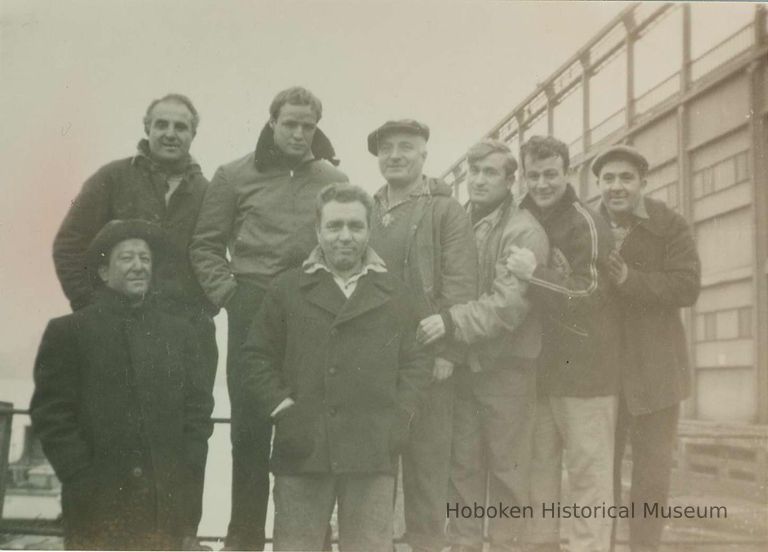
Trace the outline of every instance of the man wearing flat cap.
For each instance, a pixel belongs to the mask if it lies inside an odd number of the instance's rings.
[[[426,144],[430,135],[427,125],[411,119],[388,121],[368,135],[368,152],[378,157],[379,168],[386,183],[374,196],[371,247],[383,258],[390,273],[404,281],[416,299],[416,308],[421,319],[437,314],[447,317],[450,306],[474,300],[477,293],[477,256],[473,230],[466,212],[452,196],[451,188],[439,180],[426,177],[422,172],[427,153]],[[441,550],[445,540],[445,511],[450,465],[454,388],[452,375],[455,365],[464,362],[467,349],[449,333],[432,346],[432,380],[426,394],[425,404],[413,423],[409,442],[402,454],[406,540],[414,551]]]
[[[196,279],[189,261],[187,251],[208,182],[202,173],[200,165],[188,154],[199,124],[199,115],[191,100],[180,94],[168,94],[149,103],[143,122],[146,138],[139,141],[136,155],[106,164],[86,181],[71,206],[54,240],[53,257],[59,281],[74,311],[83,308],[95,299],[94,286],[85,267],[86,250],[98,232],[110,221],[116,219],[141,219],[155,223],[162,228],[169,245],[165,254],[153,267],[155,282],[152,288],[157,304],[170,314],[185,318],[195,330],[202,362],[207,375],[207,387],[212,392],[218,359],[213,318],[215,308],[207,299]],[[200,470],[195,485],[194,501],[190,499],[185,548],[196,547],[195,537],[202,512],[204,468]]]
[[[314,227],[315,197],[328,184],[348,181],[346,175],[337,169],[338,162],[331,142],[317,126],[322,116],[322,103],[312,92],[302,87],[292,87],[277,93],[269,108],[269,120],[262,129],[255,150],[241,158],[220,167],[216,172],[203,202],[189,253],[197,277],[210,301],[227,310],[228,324],[227,381],[231,406],[231,431],[233,466],[232,485],[232,510],[225,546],[232,549],[262,550],[265,542],[264,528],[269,494],[268,462],[271,432],[269,419],[257,419],[248,414],[249,404],[240,391],[241,370],[238,355],[254,316],[275,276],[302,263],[317,243]]]
[[[601,195],[600,213],[610,224],[616,239],[616,248],[609,257],[609,272],[615,298],[619,306],[623,357],[620,374],[620,389],[614,466],[616,502],[621,500],[621,467],[626,441],[630,440],[632,451],[632,476],[630,498],[639,512],[645,503],[665,505],[668,497],[672,460],[680,403],[689,393],[689,370],[686,340],[679,309],[694,305],[700,290],[700,263],[690,227],[683,217],[662,202],[643,196],[649,163],[637,149],[624,145],[615,145],[599,154],[591,164]],[[630,520],[630,547],[632,551],[658,551],[664,520],[638,516]]]
[[[193,498],[194,488],[190,483],[205,463],[208,438],[213,430],[210,416],[213,405],[194,330],[186,320],[168,314],[156,306],[150,295],[155,264],[168,247],[160,227],[141,220],[115,220],[106,224],[93,240],[84,257],[94,294],[88,305],[67,316],[51,320],[45,330],[34,367],[35,388],[30,408],[33,427],[42,442],[43,450],[62,483],[62,509],[66,549],[180,549],[188,525],[186,506]]]

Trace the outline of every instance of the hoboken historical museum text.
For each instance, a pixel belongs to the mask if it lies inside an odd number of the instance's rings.
[[[658,503],[631,503],[625,506],[609,505],[605,503],[598,505],[561,504],[561,502],[547,502],[535,507],[530,505],[522,506],[501,503],[485,505],[475,503],[471,505],[461,505],[457,503],[446,503],[446,514],[447,518],[510,519],[535,518],[537,509],[539,517],[564,519],[573,518],[581,519],[598,518],[626,518],[701,519],[727,519],[727,510],[726,506],[700,505],[662,505]]]

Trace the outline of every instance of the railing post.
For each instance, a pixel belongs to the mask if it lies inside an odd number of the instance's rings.
[[[684,94],[689,88],[691,80],[691,5],[685,2],[682,6],[682,65],[680,73],[680,86],[681,94]]]
[[[626,95],[625,124],[626,128],[631,128],[634,117],[634,101],[635,89],[634,82],[635,64],[634,47],[636,36],[635,30],[636,26],[634,18],[634,12],[628,12],[623,19],[626,32]]]
[[[2,519],[3,513],[3,508],[9,470],[9,456],[11,435],[13,416],[13,404],[0,401],[0,519]]]
[[[583,132],[582,136],[583,142],[583,151],[585,156],[591,146],[590,100],[590,73],[591,69],[590,56],[590,52],[586,51],[580,60],[582,67],[582,118]]]

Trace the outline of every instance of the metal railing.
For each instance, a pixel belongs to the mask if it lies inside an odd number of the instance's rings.
[[[754,44],[754,23],[749,23],[706,51],[691,62],[690,71],[691,80],[695,82],[704,76],[743,53],[749,50]]]

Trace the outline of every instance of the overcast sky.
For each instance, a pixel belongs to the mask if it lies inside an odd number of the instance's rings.
[[[432,129],[426,172],[439,176],[481,136],[626,5],[618,2],[370,2],[122,1],[0,1],[0,165],[2,169],[0,215],[0,311],[4,314],[0,348],[0,376],[10,372],[29,378],[34,352],[47,319],[69,311],[55,277],[50,252],[54,233],[85,178],[111,160],[130,156],[142,134],[141,118],[149,101],[170,91],[190,95],[202,117],[192,152],[209,178],[217,166],[248,153],[268,116],[267,108],[275,92],[297,83],[309,87],[323,100],[324,114],[320,126],[332,140],[350,180],[374,191],[381,183],[375,160],[366,152],[365,135],[387,119],[410,117],[425,121]]]

